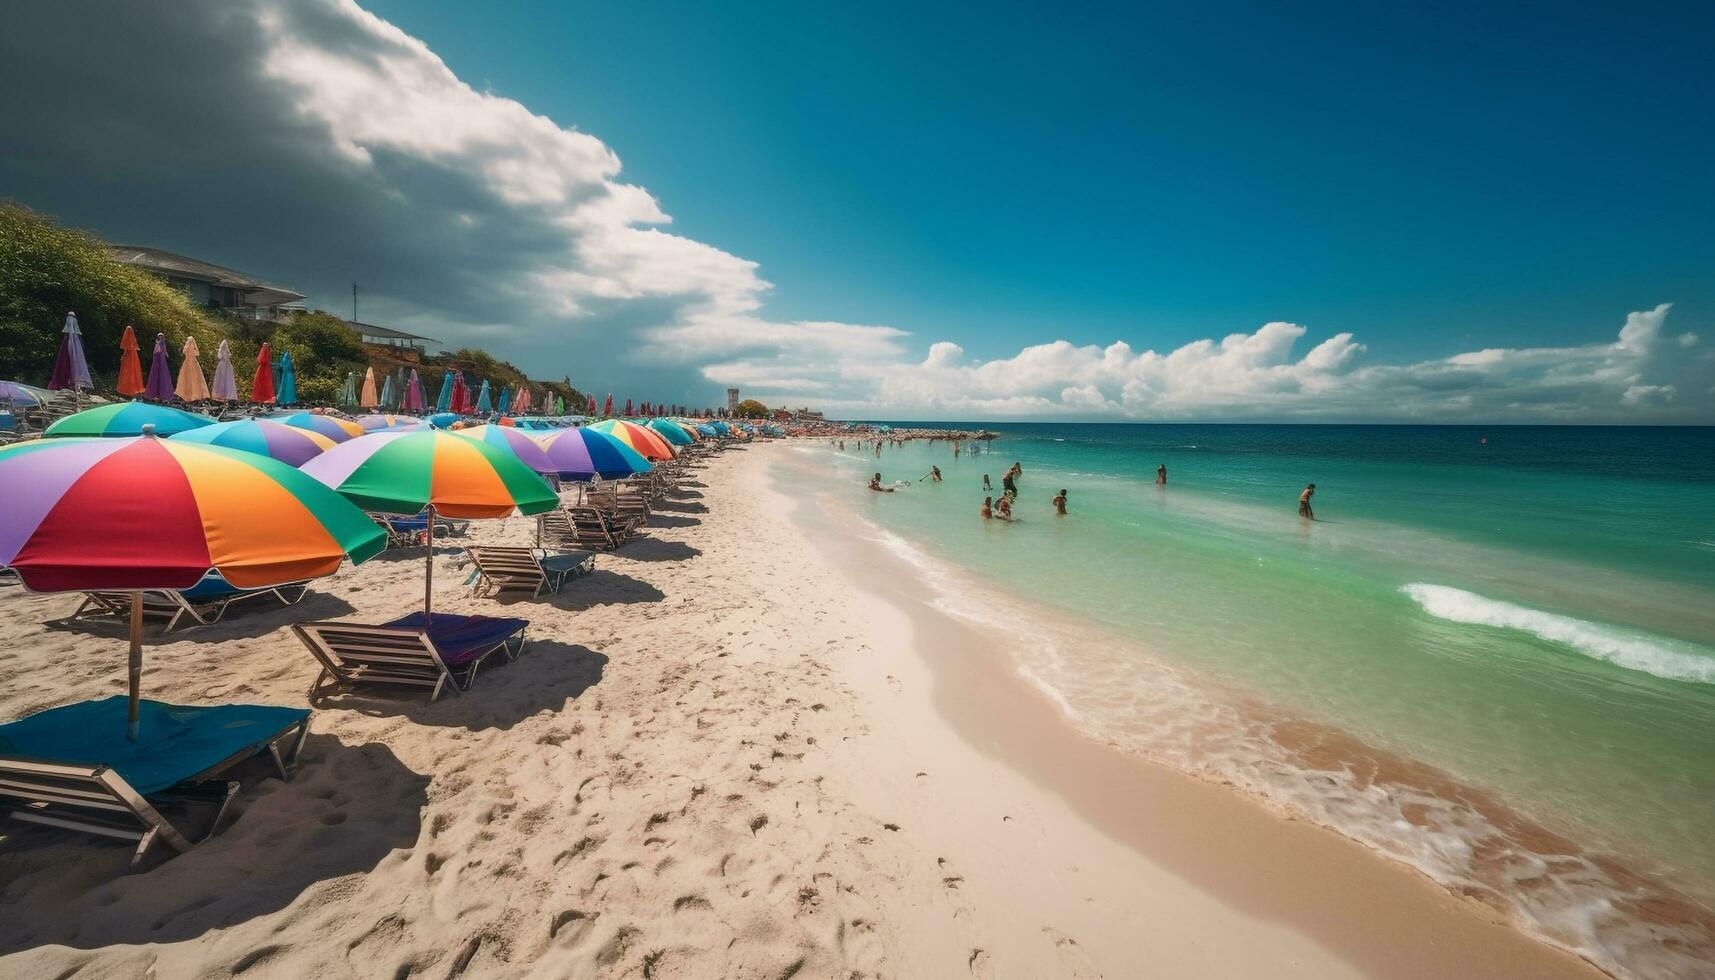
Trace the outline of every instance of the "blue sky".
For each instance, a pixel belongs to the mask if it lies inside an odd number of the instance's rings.
[[[21,9],[1,39],[1,192],[117,241],[158,245],[288,283],[334,311],[347,309],[351,279],[364,282],[364,319],[495,350],[542,376],[641,399],[711,403],[728,384],[763,398],[867,417],[1474,421],[1715,422],[1715,129],[1713,125],[1715,4],[1527,7],[1520,5],[1091,5],[458,3],[426,0],[189,0],[157,9],[115,3],[93,25],[60,4]]]
[[[627,176],[669,204],[676,230],[758,261],[776,288],[768,306],[775,316],[892,324],[943,335],[982,357],[1002,356],[1051,334],[1076,342],[1169,345],[1278,319],[1360,333],[1374,355],[1416,359],[1489,344],[1539,345],[1610,338],[1618,314],[1665,301],[1702,320],[1715,310],[1714,68],[1715,6],[1451,4],[1414,12],[1399,4],[1118,4],[1067,10],[1044,4],[511,4],[474,19],[466,3],[391,0],[369,6],[427,42],[465,79],[598,135],[624,158]]]

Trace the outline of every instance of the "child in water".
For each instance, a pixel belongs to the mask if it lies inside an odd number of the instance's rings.
[[[986,497],[981,509],[981,517],[985,520],[993,519],[992,496]]]
[[[989,474],[983,474],[983,488],[986,493],[992,492],[992,486]]]
[[[996,506],[995,516],[1002,520],[1010,522],[1012,519],[1012,511],[1011,498],[1003,494]]]
[[[881,484],[881,474],[878,472],[874,474],[869,482],[868,487],[871,491],[891,493],[895,491],[893,487],[883,487]]]
[[[1067,516],[1067,490],[1062,488],[1052,501],[1058,516]]]

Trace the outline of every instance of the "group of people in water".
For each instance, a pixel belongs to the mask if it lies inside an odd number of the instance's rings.
[[[1016,461],[1002,476],[1002,491],[997,500],[993,493],[993,487],[989,474],[983,474],[982,487],[985,494],[980,513],[983,520],[1000,520],[1010,522],[1014,519],[1013,506],[1018,497],[1018,483],[1023,473],[1022,464]],[[1298,511],[1300,516],[1309,520],[1316,520],[1311,502],[1316,489],[1315,483],[1309,483],[1298,497]],[[1051,499],[1056,516],[1068,516],[1068,490],[1063,488]],[[874,492],[893,493],[897,487],[883,485],[881,472],[874,472],[867,488]],[[940,467],[932,465],[929,473],[917,482],[943,483]],[[1167,469],[1165,464],[1158,464],[1155,484],[1163,488],[1167,483]],[[883,440],[877,440],[875,446],[876,456],[880,455]],[[955,458],[959,455],[959,442],[953,441]],[[844,440],[837,444],[843,450]],[[895,446],[900,445],[899,440],[894,440]]]

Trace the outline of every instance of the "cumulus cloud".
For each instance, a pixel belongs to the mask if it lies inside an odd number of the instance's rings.
[[[1312,338],[1306,326],[1280,321],[1160,352],[1119,341],[1101,347],[1056,340],[981,362],[953,342],[888,325],[769,318],[765,304],[770,287],[755,262],[672,232],[670,212],[645,189],[625,181],[620,156],[597,136],[465,83],[424,43],[348,0],[200,0],[150,5],[110,2],[23,5],[0,34],[1,191],[112,238],[186,252],[292,284],[328,306],[340,305],[354,277],[364,282],[362,317],[458,344],[481,343],[543,375],[654,399],[710,403],[728,385],[765,399],[866,416],[1691,421],[1715,418],[1715,363],[1693,332],[1668,333],[1668,304],[1628,315],[1612,343],[1552,348],[1488,348],[1406,365],[1373,364],[1353,331]]]

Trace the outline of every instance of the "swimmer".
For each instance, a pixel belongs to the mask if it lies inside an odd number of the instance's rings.
[[[1315,518],[1311,504],[1311,500],[1316,488],[1315,483],[1309,483],[1306,488],[1301,494],[1299,500],[1299,513],[1301,517],[1315,521]]]
[[[1067,516],[1067,489],[1061,489],[1058,495],[1054,497],[1052,501],[1058,516]]]
[[[881,484],[881,475],[878,471],[872,477],[868,485],[868,489],[872,491],[890,493],[895,492],[893,487],[883,487]]]

